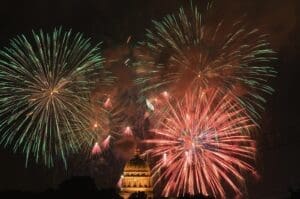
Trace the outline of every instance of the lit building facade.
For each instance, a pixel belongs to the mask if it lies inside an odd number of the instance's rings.
[[[132,159],[125,165],[121,181],[121,196],[126,199],[133,193],[138,192],[144,192],[148,195],[147,196],[148,199],[152,199],[153,197],[153,191],[151,175],[151,171],[149,166],[147,162],[140,158],[139,153],[136,153],[136,154],[133,159]]]

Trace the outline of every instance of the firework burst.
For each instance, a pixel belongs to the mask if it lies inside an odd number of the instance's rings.
[[[141,65],[144,69],[140,77],[135,81],[142,86],[141,94],[147,96],[157,91],[160,92],[167,90],[173,93],[182,92],[192,84],[206,88],[216,88],[220,89],[221,93],[229,93],[252,114],[253,118],[259,117],[259,110],[263,110],[263,104],[266,100],[262,97],[264,93],[272,93],[273,89],[268,84],[268,79],[276,74],[270,63],[274,59],[274,53],[267,41],[267,35],[262,34],[256,29],[247,28],[242,22],[237,22],[233,24],[229,25],[222,21],[216,25],[208,24],[205,16],[200,13],[197,7],[191,5],[191,9],[186,10],[181,8],[179,12],[173,15],[168,15],[160,21],[154,21],[154,26],[151,30],[147,30],[147,41],[142,43],[145,48],[149,50],[151,55],[147,54],[145,56],[141,55],[145,61]]]
[[[188,90],[183,100],[180,100],[174,105],[167,99],[167,108],[159,113],[160,120],[150,132],[153,132],[153,136],[144,142],[152,147],[144,152],[149,155],[156,161],[153,171],[154,178],[157,178],[156,183],[165,182],[162,193],[166,196],[174,195],[178,196],[186,193],[212,195],[218,198],[226,198],[225,187],[231,187],[235,194],[241,195],[240,186],[245,181],[241,172],[249,172],[254,173],[254,169],[251,165],[254,161],[256,149],[255,148],[255,142],[247,133],[254,125],[244,111],[229,95],[224,95],[220,98],[220,91],[214,90],[200,91],[196,89]]]
[[[103,60],[98,46],[92,46],[89,39],[84,39],[80,33],[73,35],[70,31],[64,32],[61,28],[50,34],[41,32],[33,32],[33,38],[27,38],[23,35],[17,37],[11,41],[10,46],[0,52],[0,120],[1,144],[6,147],[11,145],[14,151],[18,150],[26,154],[26,165],[31,155],[35,157],[36,162],[42,160],[47,166],[53,166],[54,157],[60,157],[66,165],[66,158],[68,154],[78,151],[83,143],[86,142],[94,137],[91,132],[92,104],[90,98],[91,91],[95,86],[110,85],[112,81],[111,77],[104,69],[102,64]]]

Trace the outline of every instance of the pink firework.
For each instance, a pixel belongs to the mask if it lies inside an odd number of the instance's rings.
[[[130,126],[128,126],[124,129],[123,134],[126,136],[133,136],[132,131]]]
[[[93,147],[92,150],[92,155],[96,155],[101,153],[101,149],[98,143],[96,142]]]
[[[108,97],[104,103],[104,107],[108,109],[112,108],[112,103],[110,98]]]
[[[108,149],[110,143],[111,135],[108,135],[106,139],[102,142],[102,146],[105,150]]]
[[[240,186],[243,185],[244,179],[242,173],[248,172],[255,173],[254,167],[250,164],[254,162],[256,150],[255,142],[249,135],[249,130],[255,126],[242,108],[228,95],[222,95],[219,90],[202,91],[196,89],[187,92],[184,98],[174,103],[171,101],[167,100],[167,108],[159,113],[160,118],[156,125],[151,131],[154,133],[153,138],[144,141],[151,146],[145,153],[150,155],[156,161],[153,169],[153,173],[157,183],[161,181],[164,185],[162,194],[166,196],[174,195],[178,196],[186,193],[193,194],[197,194],[212,195],[218,198],[226,198],[225,189],[231,188],[237,196],[241,196]]]

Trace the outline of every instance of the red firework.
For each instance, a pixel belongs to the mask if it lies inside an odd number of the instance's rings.
[[[153,175],[158,175],[156,182],[165,182],[162,194],[166,196],[174,195],[178,196],[186,193],[212,195],[218,198],[225,198],[225,187],[230,187],[236,195],[243,195],[239,187],[244,180],[242,172],[247,171],[255,174],[254,167],[250,164],[254,161],[256,151],[255,142],[249,135],[249,130],[255,126],[242,108],[228,95],[222,95],[219,90],[201,91],[195,89],[187,92],[184,98],[174,103],[167,99],[167,107],[164,111],[157,112],[160,118],[155,127],[150,131],[154,133],[153,138],[144,141],[152,146],[144,153],[157,160],[153,169]]]

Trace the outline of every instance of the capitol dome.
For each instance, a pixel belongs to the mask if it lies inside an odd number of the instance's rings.
[[[142,172],[143,173],[149,173],[150,175],[150,168],[147,162],[140,158],[140,157],[137,153],[131,160],[127,162],[124,168],[124,174],[129,172],[133,174],[136,173],[138,174]]]
[[[153,198],[153,191],[151,175],[151,171],[148,163],[140,157],[139,152],[137,151],[134,157],[129,161],[126,164],[123,171],[123,175],[121,177],[122,182],[121,185],[121,196],[125,198],[129,198],[129,197],[132,193],[139,192],[144,192],[147,194],[147,198],[149,199]]]

